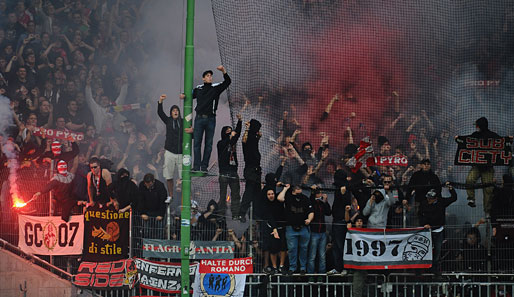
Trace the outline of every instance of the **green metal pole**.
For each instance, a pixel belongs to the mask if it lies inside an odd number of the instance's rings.
[[[181,222],[181,279],[182,297],[190,296],[189,261],[190,233],[190,225],[191,185],[192,141],[192,135],[183,131],[183,153],[182,176],[182,199]],[[195,0],[187,0],[186,37],[184,72],[184,90],[185,96],[183,110],[184,114],[183,125],[184,128],[190,128],[192,125],[192,95],[193,83],[194,61],[194,28]]]

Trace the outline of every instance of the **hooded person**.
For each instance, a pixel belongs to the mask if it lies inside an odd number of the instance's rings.
[[[264,269],[266,273],[273,274],[278,271],[285,272],[285,268],[284,268],[286,257],[287,246],[285,234],[285,220],[284,203],[279,201],[278,201],[274,183],[271,185],[265,185],[260,194],[264,207],[267,211],[262,215],[263,221],[261,225],[260,223],[261,233],[263,237],[262,246],[264,253]],[[277,262],[277,255],[280,255],[280,262]],[[271,258],[271,266],[268,264]]]
[[[41,191],[34,194],[32,199],[37,199],[41,195],[49,192],[53,189],[53,198],[57,207],[56,209],[60,209],[61,217],[65,222],[68,222],[72,210],[74,206],[78,204],[76,200],[73,199],[73,186],[72,182],[74,177],[74,173],[76,170],[78,163],[76,160],[70,173],[68,170],[68,165],[65,161],[61,160],[57,164],[57,174],[54,175],[50,181]]]
[[[179,107],[176,105],[171,106],[170,111],[170,116],[166,115],[163,110],[163,100],[166,99],[166,95],[162,94],[158,102],[158,115],[166,127],[165,149],[164,158],[163,176],[167,180],[168,192],[168,197],[173,197],[175,172],[177,172],[178,181],[182,180],[181,179],[182,153],[182,141],[183,133],[182,128],[183,124]],[[188,133],[192,132],[191,127],[184,130]]]
[[[199,229],[201,233],[201,240],[211,240],[215,235],[216,231],[220,224],[224,219],[217,214],[218,210],[218,203],[212,198],[208,203],[206,211],[202,212],[202,213],[198,219]]]
[[[256,215],[260,214],[261,206],[258,201],[258,197],[261,190],[261,166],[260,168],[261,155],[259,149],[259,141],[262,135],[260,131],[261,124],[258,120],[252,119],[246,123],[246,129],[242,141],[243,153],[245,164],[244,172],[245,184],[245,191],[242,200],[239,214],[241,222],[246,222],[246,214],[250,206],[251,202],[254,202],[254,208]],[[257,206],[255,203],[257,200]]]
[[[473,187],[480,177],[483,184],[492,184],[494,177],[494,170],[493,166],[485,164],[487,165],[473,165],[468,174],[466,179],[467,191],[466,189],[468,204],[471,207],[476,207],[475,198],[475,191]],[[481,140],[485,140],[493,138],[501,138],[498,134],[489,130],[487,118],[481,117],[475,121],[476,131],[469,136]],[[483,197],[484,195],[483,205],[486,216],[490,216],[492,208],[492,205],[494,186],[483,187]],[[460,139],[456,137],[456,141],[460,141]]]
[[[120,212],[126,211],[132,208],[137,209],[137,202],[141,199],[138,186],[134,180],[130,178],[130,173],[126,168],[122,168],[118,170],[116,176],[116,180],[113,184],[113,195],[117,200],[119,204]]]
[[[229,126],[223,127],[221,131],[221,139],[217,144],[219,174],[220,198],[218,202],[219,209],[218,211],[220,215],[225,216],[227,196],[227,186],[231,188],[230,195],[232,219],[239,220],[240,194],[240,190],[238,170],[237,150],[237,142],[240,136],[242,125],[241,116],[237,114],[238,121],[234,130]]]
[[[344,259],[343,259],[345,239],[347,230],[347,223],[345,219],[345,207],[351,205],[351,194],[349,188],[346,171],[339,169],[334,173],[334,185],[336,189],[334,195],[334,200],[332,208],[332,215],[333,219],[332,224],[333,253],[335,268],[327,272],[327,274],[332,275],[341,273],[342,275],[346,275],[347,271],[343,269],[344,265]]]

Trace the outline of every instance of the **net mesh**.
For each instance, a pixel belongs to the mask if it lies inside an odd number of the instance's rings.
[[[432,160],[432,168],[442,181],[464,182],[470,167],[453,165],[456,144],[452,138],[456,135],[468,135],[475,131],[474,121],[483,115],[489,119],[489,128],[503,136],[512,134],[511,79],[514,24],[512,16],[513,6],[507,1],[434,1],[413,3],[409,1],[212,1],[221,57],[233,80],[228,93],[232,117],[241,112],[245,121],[255,117],[263,123],[263,138],[260,144],[263,172],[273,172],[279,163],[280,148],[296,130],[300,132],[296,138],[298,149],[308,141],[316,151],[324,134],[329,137],[330,163],[340,164],[346,146],[352,142],[358,144],[363,137],[370,136],[376,153],[380,152],[384,135],[392,147],[385,155],[400,152],[408,156],[410,166],[416,166],[421,159],[428,158]],[[496,167],[496,175],[499,181],[508,167]],[[395,176],[400,180],[407,167],[397,169]],[[325,165],[319,175],[326,173]]]

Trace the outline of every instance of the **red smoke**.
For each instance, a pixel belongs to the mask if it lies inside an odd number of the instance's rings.
[[[407,85],[406,76],[406,63],[401,55],[406,46],[401,33],[385,25],[371,16],[356,24],[346,24],[342,21],[334,24],[325,31],[307,40],[315,40],[310,44],[304,46],[312,57],[314,61],[314,71],[316,78],[306,83],[307,99],[299,107],[309,116],[299,119],[302,127],[302,141],[308,140],[313,141],[313,145],[317,145],[320,132],[324,131],[330,134],[331,146],[341,148],[347,144],[342,135],[349,124],[354,132],[354,143],[358,143],[360,138],[368,134],[374,141],[385,126],[391,123],[391,117],[395,116],[393,107],[392,92],[397,91],[400,95],[400,101],[405,100],[404,91]],[[321,115],[335,93],[339,94],[340,100],[335,103],[327,119],[320,123]],[[352,111],[357,115],[350,123],[347,119]],[[351,93],[356,100],[348,100],[344,98]],[[367,134],[363,128],[359,129],[360,123],[364,123]],[[343,15],[340,19],[348,19],[349,15]]]

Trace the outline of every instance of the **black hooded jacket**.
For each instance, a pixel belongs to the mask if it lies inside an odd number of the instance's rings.
[[[242,126],[241,120],[239,120],[234,131],[236,135],[232,137],[226,133],[227,129],[232,128],[228,126],[223,127],[221,131],[221,140],[217,144],[218,158],[219,170],[220,174],[224,174],[237,173],[238,165],[237,155],[236,150],[236,145],[239,138]]]
[[[129,205],[131,205],[133,209],[137,209],[137,204],[141,199],[139,189],[137,185],[131,180],[129,170],[122,168],[118,170],[116,176],[117,178],[115,182],[113,182],[113,188],[114,194],[119,204],[119,209],[124,208]]]
[[[481,130],[479,131],[475,131],[475,132],[471,134],[471,137],[479,139],[497,138],[501,137],[496,133],[489,130],[488,125],[488,120],[484,117],[482,117],[475,121],[476,126]],[[485,171],[491,168],[493,166],[489,165],[474,165],[481,171]]]
[[[348,183],[347,178],[347,174],[342,169],[338,169],[334,174],[334,185],[336,189],[334,196],[334,200],[332,208],[332,214],[334,221],[343,221],[345,218],[345,209],[347,205],[351,205],[351,194]],[[340,188],[344,186],[346,187],[346,191],[344,195],[341,193]]]
[[[259,151],[259,142],[260,136],[258,133],[261,127],[261,123],[253,118],[250,122],[250,126],[248,132],[246,142],[243,142],[243,152],[245,164],[245,168],[251,168],[260,167],[261,155]]]
[[[170,116],[168,116],[164,113],[162,104],[160,101],[158,104],[158,114],[159,116],[166,126],[166,132],[165,149],[170,152],[176,154],[182,154],[182,120],[179,107],[177,105],[173,105],[170,109],[170,114],[175,107],[179,111],[179,115],[177,119],[174,119]]]

